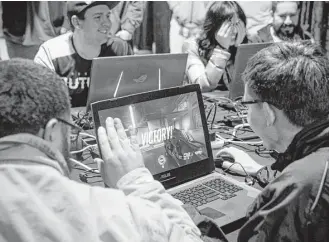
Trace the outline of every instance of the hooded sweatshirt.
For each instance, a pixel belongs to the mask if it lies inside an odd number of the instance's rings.
[[[155,181],[147,169],[139,168],[127,174],[118,181],[117,185],[118,189],[95,187],[73,181],[68,178],[69,171],[65,160],[61,153],[52,147],[50,143],[38,137],[28,134],[19,134],[5,137],[0,139],[0,188],[1,192],[0,201],[0,241],[31,242],[63,242],[84,241],[89,242],[108,241],[115,242],[180,241],[201,241],[199,230],[182,207],[180,202],[168,194],[160,183]]]

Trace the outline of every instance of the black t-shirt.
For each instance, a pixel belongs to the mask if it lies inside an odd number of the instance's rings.
[[[92,60],[83,59],[76,51],[72,39],[72,33],[68,33],[47,41],[41,45],[39,50],[35,57],[34,61],[47,67],[55,71],[67,84],[70,94],[72,107],[80,107],[86,105],[90,81],[90,75]],[[132,51],[127,42],[117,38],[113,38],[108,43],[101,46],[101,51],[98,57],[113,56],[118,56],[131,55]]]

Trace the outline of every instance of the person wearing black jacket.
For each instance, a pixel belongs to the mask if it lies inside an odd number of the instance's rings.
[[[248,121],[252,129],[263,141],[264,147],[277,152],[276,161],[272,164],[271,170],[282,172],[265,187],[247,211],[247,221],[239,232],[238,241],[329,241],[329,171],[329,122],[328,118],[329,110],[329,62],[324,52],[320,47],[309,42],[301,42],[287,42],[277,43],[260,51],[249,60],[243,75],[245,90],[243,101],[248,108]],[[224,149],[220,152],[230,153],[236,161],[248,167],[248,173],[257,174],[263,169],[244,152],[231,147]],[[219,230],[218,235],[223,236]]]

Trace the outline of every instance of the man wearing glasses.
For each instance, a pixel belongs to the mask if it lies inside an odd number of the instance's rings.
[[[277,152],[276,161],[271,165],[272,170],[282,173],[267,185],[250,208],[247,215],[248,220],[239,232],[239,241],[327,241],[329,237],[329,171],[329,123],[328,119],[329,109],[329,62],[321,48],[308,42],[285,42],[276,44],[262,50],[250,59],[243,74],[245,85],[245,92],[242,103],[248,107],[248,122],[253,130],[262,140],[265,147]],[[220,153],[230,153],[235,160],[248,168],[248,174],[257,175],[262,168],[246,153],[235,148],[231,147],[223,149]]]
[[[95,187],[69,180],[71,165],[69,161],[70,139],[71,129],[76,127],[70,122],[70,101],[66,85],[54,72],[29,60],[19,59],[0,61],[0,188],[1,192],[0,203],[0,241],[41,241],[109,241],[113,242],[180,241],[201,242],[201,233],[182,207],[179,201],[170,196],[159,182],[155,181],[150,173],[144,166],[142,156],[135,144],[129,142],[120,120],[108,118],[105,127],[98,130],[100,146],[104,159],[100,164],[104,182],[109,186],[118,189]]]

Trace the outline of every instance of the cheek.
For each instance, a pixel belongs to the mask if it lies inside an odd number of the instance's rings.
[[[278,16],[274,16],[273,26],[274,25],[276,27],[280,27],[283,23],[283,19],[282,18]]]
[[[248,113],[247,120],[250,125],[252,129],[256,134],[257,135],[261,137],[262,130],[264,130],[264,120],[261,113],[260,113],[255,110],[252,109],[254,108],[249,108]]]
[[[297,16],[295,16],[291,18],[291,20],[294,26],[297,26],[298,20]]]

